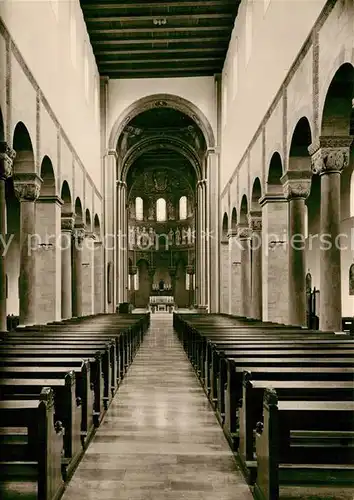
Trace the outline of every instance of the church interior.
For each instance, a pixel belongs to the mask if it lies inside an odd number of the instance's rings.
[[[301,500],[353,500],[354,489],[354,2],[347,0],[0,0],[0,497],[4,500],[182,500]]]

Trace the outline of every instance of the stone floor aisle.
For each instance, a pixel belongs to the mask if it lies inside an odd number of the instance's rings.
[[[252,496],[235,464],[230,450],[212,410],[172,329],[172,315],[157,315],[152,315],[151,326],[141,347],[103,422],[64,494],[63,500],[179,500],[183,498],[190,500],[251,500]]]

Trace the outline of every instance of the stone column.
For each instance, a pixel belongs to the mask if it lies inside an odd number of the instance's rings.
[[[200,226],[201,222],[200,221],[200,206],[201,192],[200,194],[201,189],[200,182],[198,182],[196,188],[196,211],[195,222],[196,220],[195,227],[195,252],[196,258],[195,263],[196,275],[195,298],[197,306],[201,303],[200,300],[200,230],[201,232]]]
[[[249,215],[249,225],[251,232],[251,310],[251,316],[256,319],[262,319],[262,215],[261,211],[251,211]]]
[[[194,286],[193,282],[194,272],[194,267],[191,265],[187,265],[186,270],[187,273],[189,277],[189,306],[192,307],[194,306]]]
[[[86,316],[94,313],[94,245],[95,235],[90,232],[85,232],[85,238],[83,242],[82,257],[82,286],[82,315]]]
[[[206,216],[206,183],[204,179],[198,183],[198,259],[198,268],[199,272],[198,287],[198,307],[202,309],[207,309],[207,284],[206,280],[207,276],[207,256],[206,254],[208,241],[206,223],[207,223]]]
[[[311,156],[312,172],[321,176],[321,201],[320,224],[320,237],[326,241],[320,244],[320,329],[327,330],[341,331],[342,327],[341,320],[342,312],[341,289],[341,265],[340,242],[338,236],[340,232],[340,175],[343,169],[349,165],[350,146],[354,137],[346,136],[330,137],[321,136],[308,148]]]
[[[268,321],[288,323],[289,297],[288,299],[289,287],[288,256],[287,251],[288,229],[288,206],[287,201],[282,192],[265,194],[259,201],[262,208],[262,300],[263,304],[262,311],[262,317],[263,321]]]
[[[250,238],[251,234],[249,229],[247,226],[239,225],[238,228],[238,238],[240,242],[241,248],[241,295],[242,299],[241,306],[241,316],[251,317],[251,309],[250,305],[251,295],[251,266],[250,243]]]
[[[230,267],[229,256],[228,239],[225,238],[221,240],[220,260],[221,282],[221,289],[220,312],[228,314],[229,310],[229,300],[230,278]]]
[[[288,221],[289,235],[288,244],[289,296],[289,323],[293,325],[306,326],[306,255],[305,236],[306,232],[305,227],[305,200],[309,195],[311,187],[311,172],[289,171],[281,178],[284,190],[284,194],[289,203],[288,212]]]
[[[117,164],[118,156],[116,150],[109,150],[104,158],[104,170],[105,176],[104,195],[103,237],[105,242],[103,255],[104,277],[106,284],[107,280],[108,263],[111,263],[112,295],[112,299],[110,305],[108,302],[108,286],[103,287],[105,311],[109,313],[115,312],[115,306],[117,302],[117,231],[118,224],[117,217],[118,212],[117,205],[117,188],[116,184],[117,172]]]
[[[127,301],[127,288],[128,266],[127,237],[127,220],[126,197],[126,183],[122,181],[117,181],[117,205],[118,209],[117,218],[117,231],[118,239],[117,252],[118,274],[118,303],[125,302]]]
[[[36,173],[22,174],[14,174],[14,187],[16,195],[20,201],[20,275],[19,282],[20,304],[20,326],[32,325],[36,323],[36,252],[38,248],[38,238],[36,238],[35,209],[35,202],[39,197],[42,180]]]
[[[127,210],[127,184],[123,181],[121,189],[121,217],[122,247],[122,261],[121,265],[122,269],[122,288],[123,286],[122,295],[122,301],[127,303],[128,297],[128,237],[127,233],[128,229]]]
[[[104,309],[103,306],[104,282],[103,256],[102,241],[95,240],[94,243],[94,313],[97,314],[102,313]]]
[[[83,261],[82,257],[83,249],[82,247],[85,235],[85,226],[82,224],[75,226],[73,236],[72,247],[73,245],[72,256],[73,257],[72,264],[72,311],[73,317],[78,317],[83,315],[82,302],[82,290],[83,286],[82,273],[82,265]]]
[[[237,230],[235,229],[230,231],[228,235],[229,241],[229,262],[230,276],[229,299],[229,310],[230,314],[235,315],[241,315],[241,311],[242,307],[241,302],[242,297],[241,292],[241,250],[240,243],[237,237]]]
[[[59,197],[54,195],[40,195],[36,202],[36,234],[39,239],[39,245],[36,257],[36,291],[37,295],[36,302],[36,323],[42,324],[61,319],[61,248],[60,244],[61,236],[61,208],[63,204],[63,200]]]
[[[6,207],[5,184],[6,179],[12,176],[12,166],[15,155],[15,151],[8,146],[6,142],[0,142],[0,236],[2,239],[1,243],[0,264],[0,332],[7,332],[7,319],[6,296],[6,276],[5,251],[4,244],[6,240]]]
[[[207,280],[208,293],[210,298],[208,302],[209,312],[216,313],[220,311],[220,233],[219,229],[221,216],[220,211],[219,183],[220,179],[219,170],[219,152],[215,149],[207,149],[207,205],[209,217],[208,216],[207,232],[209,237],[207,270],[209,270]]]
[[[72,317],[72,244],[71,246],[74,226],[74,213],[67,213],[61,215],[61,315],[62,319],[67,319]]]
[[[135,308],[135,276],[137,273],[137,266],[131,266],[129,270],[130,282],[131,283],[130,288],[130,301],[133,305]]]

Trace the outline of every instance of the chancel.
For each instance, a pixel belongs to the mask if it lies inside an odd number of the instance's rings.
[[[1,0],[0,11],[0,500],[118,499],[123,500],[228,500],[353,500],[354,496],[354,15],[354,0],[123,0]]]

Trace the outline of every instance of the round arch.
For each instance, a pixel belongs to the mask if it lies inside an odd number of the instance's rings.
[[[247,196],[244,194],[241,201],[240,212],[240,224],[245,225],[249,224],[248,223],[248,203]]]
[[[345,135],[349,134],[350,120],[352,105],[354,82],[354,67],[352,63],[348,61],[346,62],[338,61],[338,65],[334,67],[332,72],[328,79],[328,86],[319,109],[319,128],[321,135]]]
[[[122,163],[123,167],[120,180],[126,182],[127,175],[130,168],[140,156],[148,152],[159,149],[169,149],[179,153],[189,161],[193,167],[195,171],[197,179],[201,179],[201,167],[199,159],[191,149],[179,139],[171,137],[157,137],[153,138],[148,138],[140,142],[130,149],[126,155]]]
[[[251,197],[251,210],[258,210],[260,209],[259,200],[261,198],[262,194],[262,190],[261,183],[259,177],[256,177],[253,183]]]
[[[146,96],[137,100],[127,107],[116,120],[111,131],[108,143],[108,150],[115,150],[117,145],[118,140],[125,126],[134,118],[141,113],[148,110],[161,107],[168,107],[174,109],[183,113],[190,117],[200,128],[204,136],[208,148],[215,147],[215,136],[209,121],[204,114],[198,107],[188,100],[179,96],[171,94],[164,94],[162,93]]]
[[[71,191],[68,183],[65,179],[62,184],[60,197],[63,201],[62,211],[66,213],[71,213],[72,211],[72,200]]]
[[[91,220],[91,214],[89,209],[86,209],[85,214],[85,222],[86,230],[90,231],[90,233],[92,229]]]
[[[75,225],[83,224],[83,212],[81,200],[78,196],[75,201]]]
[[[268,188],[272,186],[281,186],[281,182],[280,180],[283,175],[283,166],[281,157],[279,153],[280,152],[274,152],[271,158],[268,170],[267,180],[267,184]]]
[[[231,217],[231,228],[233,231],[237,230],[237,221],[238,223],[237,216],[237,212],[236,207],[233,207]]]
[[[101,225],[100,220],[98,214],[95,214],[94,219],[94,233],[97,238],[101,238]]]
[[[35,164],[33,148],[32,141],[29,133],[27,128],[23,122],[18,122],[14,130],[13,137],[13,147],[16,152],[16,157],[13,166],[14,174],[31,173],[35,173]]]
[[[41,190],[41,196],[56,196],[56,183],[54,171],[52,163],[48,156],[44,156],[41,164],[41,168],[40,175],[42,179]]]
[[[226,212],[225,212],[223,216],[222,225],[222,239],[225,240],[227,239],[228,231],[229,227],[228,220],[228,216]]]

